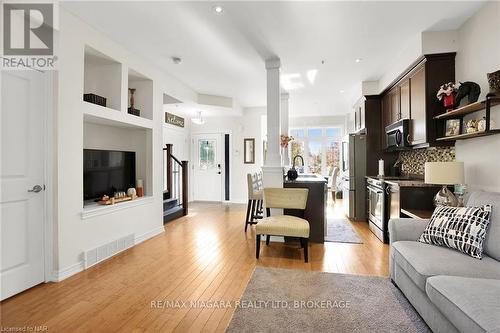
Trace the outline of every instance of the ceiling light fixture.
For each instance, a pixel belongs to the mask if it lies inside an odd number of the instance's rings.
[[[293,73],[291,74],[285,74],[281,75],[281,85],[284,89],[288,91],[297,89],[302,88],[304,87],[304,83],[302,81],[302,77],[300,73]]]
[[[346,91],[344,90],[343,90],[338,91],[342,94]]]
[[[197,113],[197,117],[191,119],[191,121],[195,124],[199,125],[203,125],[205,122],[206,121],[202,118],[201,113],[201,111],[198,111]]]
[[[359,63],[364,59],[360,58],[356,58],[355,61],[357,63]]]
[[[306,75],[308,79],[311,84],[315,84],[314,83],[318,70],[316,69],[311,70],[307,71]]]
[[[223,8],[221,6],[217,5],[213,7],[213,11],[217,14],[221,14],[223,12]]]
[[[176,64],[180,64],[182,63],[182,59],[179,57],[173,56],[172,59],[173,63]]]

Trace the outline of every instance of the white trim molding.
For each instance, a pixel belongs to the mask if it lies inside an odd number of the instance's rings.
[[[56,282],[60,282],[72,276],[85,270],[85,262],[86,261],[82,260],[78,262],[63,269],[56,271],[54,271],[52,281]],[[151,230],[141,235],[135,236],[134,234],[134,246],[135,246],[145,241],[161,234],[165,232],[164,225]],[[130,247],[124,251],[131,249]],[[99,263],[95,265],[99,265]]]

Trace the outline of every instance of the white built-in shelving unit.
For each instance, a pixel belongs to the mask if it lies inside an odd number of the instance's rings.
[[[142,179],[144,183],[145,197],[126,203],[120,203],[110,206],[97,206],[93,203],[83,203],[82,219],[86,219],[151,202],[153,193],[152,166],[153,132],[154,128],[153,123],[153,80],[138,71],[90,46],[85,46],[84,57],[84,90],[82,94],[82,106],[84,131],[83,142],[83,149],[97,149],[131,151],[136,152],[136,179]],[[106,106],[97,105],[83,100],[83,94],[92,93],[106,98]],[[134,95],[135,103],[134,108],[140,110],[140,116],[133,115],[128,113],[130,93],[129,88],[136,89]]]

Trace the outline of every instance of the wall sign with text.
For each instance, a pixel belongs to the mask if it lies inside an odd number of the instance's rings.
[[[184,128],[184,118],[178,116],[167,112],[165,114],[165,123]]]

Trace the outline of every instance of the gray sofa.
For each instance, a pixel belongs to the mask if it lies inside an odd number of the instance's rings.
[[[430,220],[402,219],[393,219],[389,221],[390,244],[390,275],[392,280],[404,294],[432,330],[437,333],[444,332],[500,332],[500,193],[473,192],[467,202],[467,206],[477,206],[488,204],[493,206],[491,219],[484,247],[483,258],[479,260],[452,249],[416,242]]]

